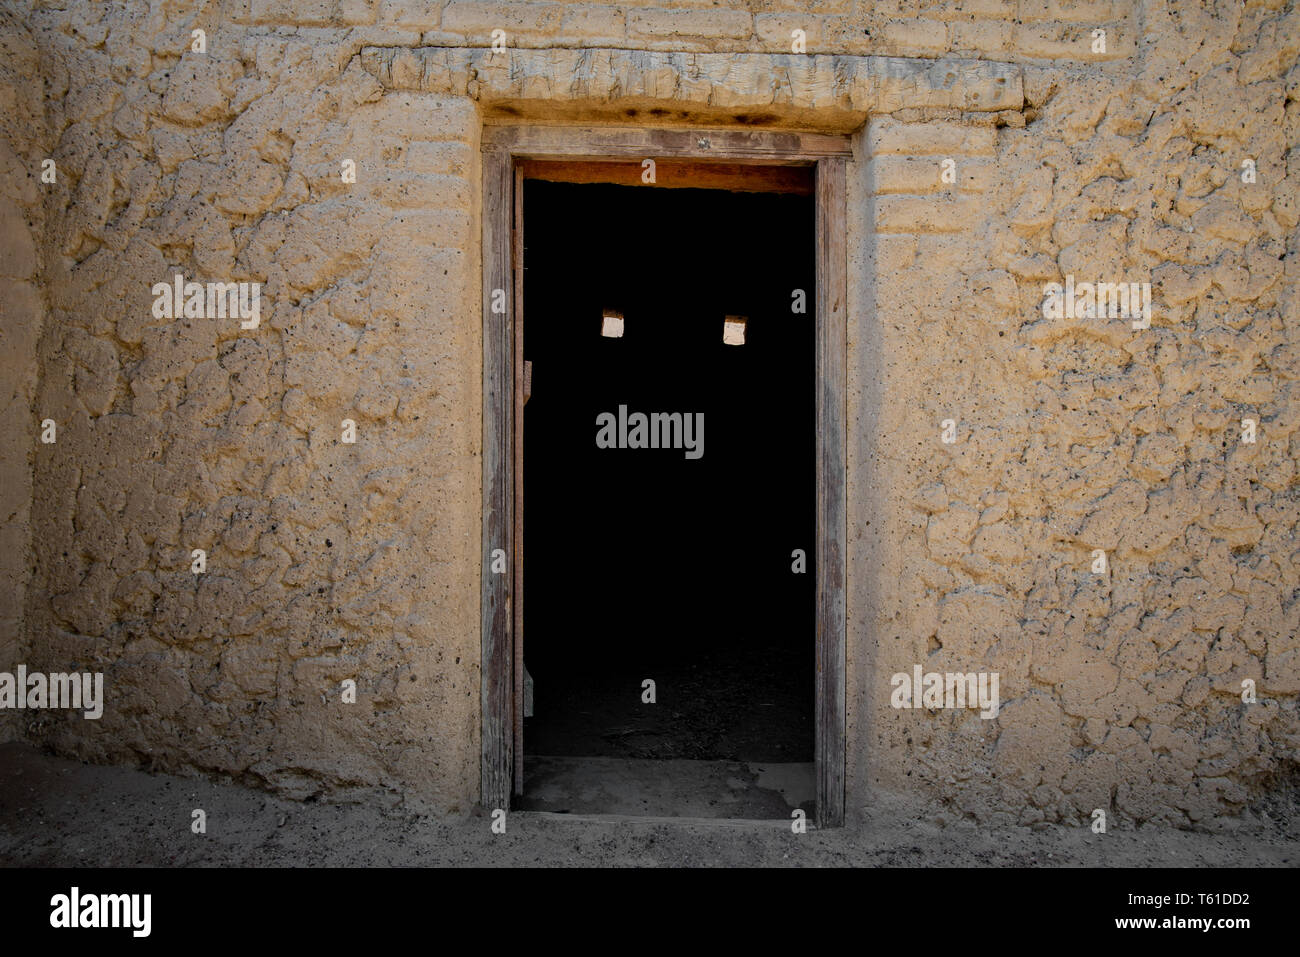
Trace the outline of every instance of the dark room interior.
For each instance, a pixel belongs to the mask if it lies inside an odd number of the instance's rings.
[[[533,716],[525,720],[525,754],[732,761],[807,762],[813,761],[815,512],[813,203],[810,196],[531,181],[525,185],[524,355],[532,368],[524,431],[524,660],[535,689]],[[598,448],[598,415],[618,416],[621,405],[627,412],[703,415],[702,455],[692,459],[683,448]],[[724,316],[746,316],[744,345],[723,343]],[[602,336],[602,310],[623,314],[623,336]],[[655,704],[643,702],[645,679],[654,680]],[[807,556],[804,573],[794,572],[796,548]]]

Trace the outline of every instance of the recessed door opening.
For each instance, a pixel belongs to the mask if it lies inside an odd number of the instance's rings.
[[[520,179],[523,265],[522,434],[516,546],[522,554],[522,645],[531,714],[522,721],[523,790],[517,806],[535,810],[663,816],[789,819],[793,808],[814,812],[817,612],[816,226],[811,167],[754,168],[764,192],[582,182]],[[701,184],[728,186],[716,175]]]

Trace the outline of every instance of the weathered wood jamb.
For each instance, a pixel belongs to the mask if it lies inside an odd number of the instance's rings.
[[[484,382],[482,499],[484,508],[482,550],[481,621],[482,658],[481,773],[481,803],[486,809],[509,809],[513,761],[513,659],[511,619],[512,575],[509,565],[504,573],[492,572],[493,552],[500,548],[509,562],[513,554],[513,461],[514,365],[511,231],[512,158],[507,151],[497,149],[483,153],[482,281]],[[493,313],[494,302],[503,304],[503,312]]]
[[[514,534],[512,554],[513,647],[512,748],[517,757],[513,762],[513,794],[523,794],[523,721],[524,717],[523,604],[524,593],[523,582],[524,535],[523,522],[523,442],[525,389],[524,376],[524,328],[522,250],[523,175],[516,162],[512,162],[513,195],[511,223],[511,275],[514,308],[512,325],[514,366],[512,372],[514,424],[512,439],[513,491],[512,525]]]
[[[846,744],[845,673],[847,516],[846,496],[847,278],[846,169],[843,157],[828,157],[818,161],[816,173],[816,343],[817,500],[816,727],[815,731],[817,820],[820,827],[840,827],[844,821]]]

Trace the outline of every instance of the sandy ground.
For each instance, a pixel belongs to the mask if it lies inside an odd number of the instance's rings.
[[[1300,865],[1296,794],[1283,795],[1216,834],[1147,827],[1095,835],[1086,829],[942,827],[879,805],[856,827],[794,835],[786,825],[566,820],[525,812],[510,814],[505,835],[492,835],[488,816],[439,818],[368,805],[299,803],[242,787],[126,769],[92,766],[45,756],[26,745],[0,745],[0,864],[11,866],[461,866],[711,866],[1282,866]],[[207,834],[195,836],[190,829],[192,808],[207,811]]]

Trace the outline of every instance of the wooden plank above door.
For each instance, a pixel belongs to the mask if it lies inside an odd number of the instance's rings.
[[[852,146],[849,136],[810,133],[737,130],[687,130],[664,128],[637,129],[627,128],[485,126],[480,143],[484,151],[506,150],[518,158],[544,158],[675,157],[701,159],[764,161],[785,164],[816,161],[828,157],[852,157]]]
[[[665,188],[688,188],[717,189],[741,192],[773,192],[811,196],[814,188],[814,166],[786,166],[694,161],[666,158],[656,160],[654,186]],[[567,183],[643,186],[643,167],[640,159],[602,161],[581,160],[563,161],[523,160],[518,165],[525,179]]]

